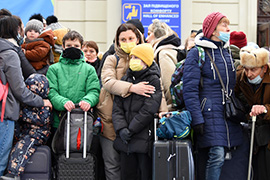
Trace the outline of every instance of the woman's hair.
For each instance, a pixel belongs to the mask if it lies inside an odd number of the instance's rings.
[[[64,35],[62,42],[63,40],[63,46],[65,46],[65,41],[70,39],[70,40],[74,41],[72,40],[78,39],[82,47],[83,41],[83,36],[76,31],[72,30],[73,31],[69,31],[66,35],[65,33],[65,37]]]
[[[134,31],[134,33],[139,41],[139,44],[144,43],[141,40],[141,34],[137,28],[133,24],[127,23],[123,23],[125,24],[121,24],[118,28],[116,32],[116,42],[117,46],[120,46],[119,41],[119,36],[121,32],[126,32],[124,31],[131,30],[133,33]]]
[[[228,18],[227,17],[223,17],[218,23],[219,24],[223,23],[230,24],[230,22]]]
[[[11,16],[7,16],[1,17],[0,15],[0,37],[2,38],[9,39],[7,38],[12,38],[16,40],[17,40],[18,31],[19,25],[17,24],[19,24],[17,19]]]
[[[11,15],[16,19],[17,19],[19,28],[21,32],[23,32],[22,25],[23,23],[20,17],[15,15]]]
[[[84,41],[82,48],[83,47],[89,47],[95,49],[95,50],[98,55],[99,49],[97,45],[96,42],[92,41]]]

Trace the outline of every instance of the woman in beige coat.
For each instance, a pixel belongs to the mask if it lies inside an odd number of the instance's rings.
[[[147,42],[152,44],[152,46],[154,49],[154,58],[160,67],[162,84],[163,85],[165,97],[168,107],[169,110],[173,110],[172,105],[172,100],[170,91],[171,79],[172,75],[174,72],[176,67],[175,65],[177,62],[177,51],[174,49],[179,49],[181,44],[181,40],[180,39],[177,35],[166,23],[162,22],[157,19],[154,19],[152,24],[148,26],[148,36],[146,39]]]
[[[155,92],[155,88],[146,82],[142,82],[137,84],[133,84],[122,80],[121,79],[126,73],[128,69],[130,59],[129,54],[132,48],[139,44],[143,43],[143,36],[137,29],[134,25],[125,23],[119,26],[116,33],[115,42],[115,50],[116,54],[108,56],[105,61],[101,74],[101,80],[103,86],[101,90],[99,102],[97,106],[98,116],[101,118],[104,125],[103,132],[100,138],[100,142],[102,147],[106,178],[108,180],[120,180],[120,163],[119,154],[114,150],[113,146],[113,142],[116,136],[112,122],[112,115],[113,101],[114,95],[118,95],[124,97],[130,96],[130,93],[134,93],[145,96],[149,96]],[[167,111],[166,107],[161,111]]]

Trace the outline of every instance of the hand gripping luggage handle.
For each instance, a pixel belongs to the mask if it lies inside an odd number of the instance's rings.
[[[250,149],[249,159],[248,174],[248,179],[246,180],[251,180],[251,170],[252,158],[253,150],[254,138],[255,126],[256,120],[256,116],[252,116],[252,125],[251,134]]]
[[[67,115],[67,135],[66,150],[66,158],[69,158],[70,150],[70,113],[68,110]],[[85,110],[84,115],[84,136],[83,151],[83,158],[86,158],[86,150],[87,146],[86,148],[87,142],[87,113]],[[75,106],[78,107],[77,103]]]

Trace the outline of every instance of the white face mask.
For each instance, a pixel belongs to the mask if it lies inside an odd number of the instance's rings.
[[[260,73],[257,77],[251,80],[248,78],[247,78],[249,82],[250,83],[256,85],[260,84],[262,80],[261,75],[260,77]]]

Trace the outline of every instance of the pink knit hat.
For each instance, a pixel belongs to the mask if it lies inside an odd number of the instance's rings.
[[[203,24],[203,33],[205,37],[210,38],[216,27],[219,21],[224,17],[226,17],[226,16],[218,12],[214,12],[210,14],[204,19]]]

